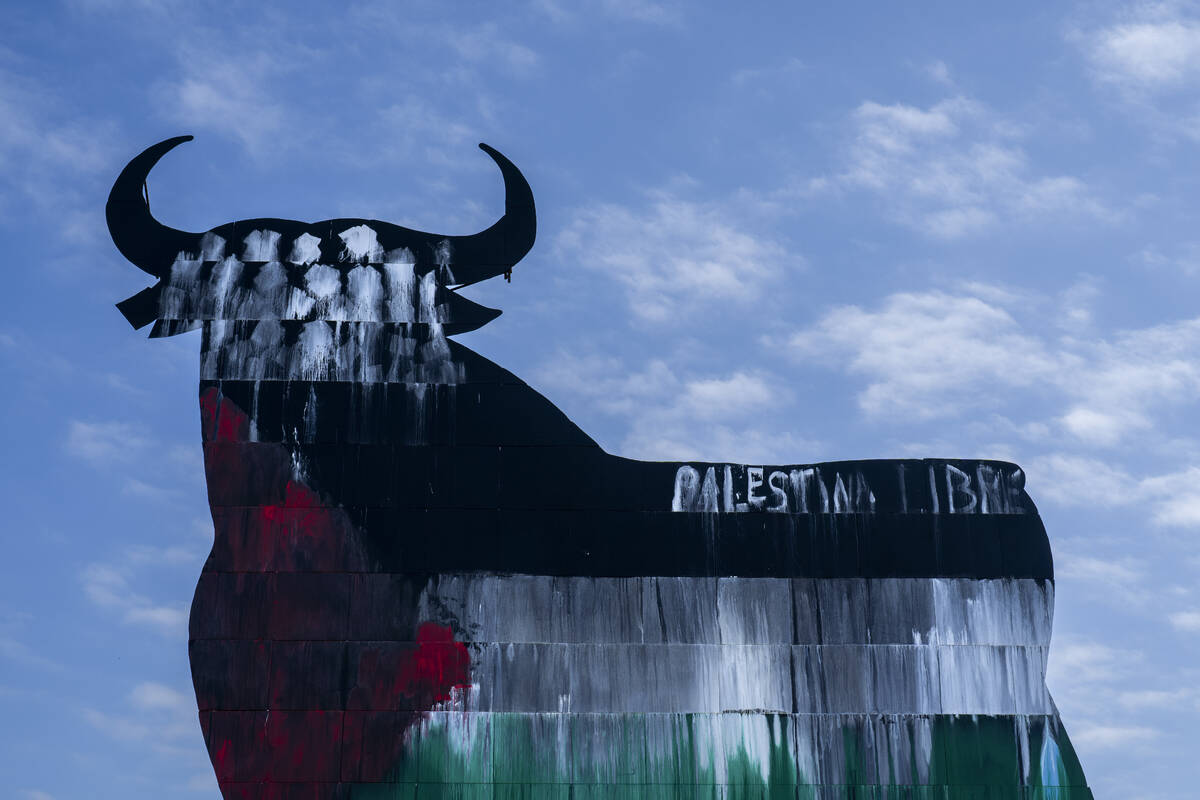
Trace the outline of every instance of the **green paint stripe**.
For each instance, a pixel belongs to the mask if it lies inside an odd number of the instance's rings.
[[[406,797],[486,797],[661,798],[709,796],[726,800],[812,797],[869,800],[888,798],[1012,798],[1016,800],[1082,800],[1091,796],[1069,739],[1055,717],[994,716],[870,717],[871,727],[862,716],[820,720],[826,729],[798,731],[814,719],[767,714],[615,714],[611,715],[446,713],[435,715],[412,732],[407,751],[390,776],[390,784],[358,784],[351,796],[363,800]],[[823,754],[809,752],[814,733],[837,732],[840,740]],[[1046,779],[1057,780],[1062,787],[1042,788]],[[816,763],[837,774],[817,775]],[[821,795],[812,794],[822,778]]]

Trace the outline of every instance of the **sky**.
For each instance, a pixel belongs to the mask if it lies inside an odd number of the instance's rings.
[[[503,211],[502,181],[477,142],[492,144],[522,168],[538,201],[539,239],[507,284],[497,279],[464,292],[505,315],[459,340],[537,387],[610,451],[637,458],[786,464],[852,458],[921,457],[999,458],[1020,463],[1051,538],[1058,584],[1049,684],[1097,798],[1191,797],[1200,778],[1194,743],[1200,720],[1200,366],[1200,7],[1186,3],[709,3],[644,0],[534,0],[508,3],[352,2],[334,4],[101,0],[6,4],[0,36],[0,231],[9,245],[0,265],[6,312],[0,319],[0,496],[5,506],[0,577],[0,787],[17,799],[218,797],[195,715],[187,658],[187,609],[213,534],[203,484],[197,395],[198,335],[152,340],[132,330],[113,306],[149,284],[111,245],[102,210],[114,177],[134,154],[169,135],[196,135],[157,166],[148,185],[154,215],[172,227],[201,231],[234,219],[363,217],[452,234],[484,229]]]

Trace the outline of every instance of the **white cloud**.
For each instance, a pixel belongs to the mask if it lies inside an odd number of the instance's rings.
[[[145,682],[137,685],[130,691],[130,699],[133,706],[141,710],[181,710],[190,712],[194,702],[192,698],[183,693],[159,683],[151,682]]]
[[[1136,258],[1138,262],[1152,268],[1165,268],[1176,271],[1188,277],[1193,277],[1200,273],[1200,242],[1185,242],[1170,248],[1170,252],[1164,252],[1162,248],[1156,245],[1148,246],[1141,251]]]
[[[793,357],[803,362],[825,363],[863,381],[857,397],[859,408],[869,420],[904,423],[971,417],[961,425],[983,436],[1003,429],[1023,438],[1040,453],[1026,463],[1031,485],[1038,486],[1038,496],[1065,507],[1100,509],[1143,507],[1152,522],[1160,527],[1200,529],[1200,469],[1181,447],[1168,448],[1182,456],[1175,467],[1159,466],[1160,472],[1140,475],[1123,465],[1125,447],[1137,437],[1161,436],[1154,421],[1166,412],[1200,400],[1200,318],[1117,332],[1104,339],[1062,336],[1043,308],[1031,307],[1020,292],[998,293],[967,285],[955,293],[937,291],[896,293],[886,297],[877,308],[846,306],[833,309],[811,326],[789,335],[785,341]],[[1002,416],[1015,406],[1037,410],[1018,425]],[[1082,301],[1068,291],[1061,300],[1068,311]]]
[[[142,500],[160,503],[167,503],[178,499],[179,492],[173,489],[156,486],[135,478],[127,477],[123,482],[121,488],[122,494]]]
[[[74,175],[95,172],[108,168],[113,143],[111,124],[78,118],[77,109],[64,108],[56,93],[28,78],[0,68],[0,164],[10,171],[27,169],[33,164],[40,172],[52,170]]]
[[[383,104],[368,117],[369,122],[359,133],[369,133],[372,145],[365,149],[360,140],[347,140],[338,145],[338,156],[349,164],[362,168],[370,168],[381,163],[397,163],[416,162],[458,169],[487,169],[487,160],[474,145],[485,137],[459,115],[455,115],[418,95],[411,94]],[[381,209],[377,212],[359,210],[355,213],[377,213],[384,217],[392,209]],[[430,187],[439,192],[451,189],[448,184]]]
[[[1194,709],[1198,695],[1196,691],[1191,689],[1163,690],[1139,690],[1122,691],[1117,694],[1117,701],[1122,707],[1129,710],[1139,712],[1153,709],[1169,711],[1187,709]]]
[[[82,712],[84,719],[91,725],[116,739],[124,741],[139,741],[147,738],[150,734],[150,726],[137,719],[106,714],[95,709],[85,708]]]
[[[771,281],[777,281],[799,266],[801,259],[770,238],[753,235],[733,221],[730,214],[714,205],[684,200],[667,193],[653,193],[649,208],[636,210],[614,204],[599,204],[581,209],[555,239],[556,254],[611,277],[624,285],[633,314],[646,322],[664,322],[675,318],[676,314],[718,302],[743,304],[762,297]]]
[[[151,627],[166,635],[178,636],[186,633],[188,615],[186,607],[156,603],[130,586],[130,580],[139,562],[137,558],[131,559],[118,563],[93,563],[86,566],[80,577],[85,596],[97,607],[118,613],[124,623]]]
[[[869,382],[858,398],[860,408],[870,416],[892,415],[921,418],[955,415],[957,409],[969,407],[977,411],[989,405],[987,393],[997,386],[1014,387],[1041,384],[1061,368],[1057,358],[1037,338],[1025,333],[1009,312],[978,297],[933,291],[921,293],[904,292],[888,296],[879,310],[869,311],[857,306],[835,307],[810,328],[792,334],[787,343],[796,358],[842,364],[848,373],[866,376]]]
[[[1170,623],[1175,629],[1189,633],[1200,632],[1200,610],[1191,610],[1171,613],[1168,617]]]
[[[1119,680],[1144,661],[1144,655],[1138,651],[1117,649],[1099,642],[1076,638],[1069,638],[1059,636],[1052,644],[1047,667],[1047,682],[1052,686],[1077,687],[1083,689]]]
[[[92,708],[84,708],[81,712],[85,720],[99,731],[125,742],[146,743],[161,754],[196,757],[200,755],[191,744],[196,736],[195,703],[191,696],[156,682],[144,682],[135,686],[126,696],[126,704],[135,713],[127,714],[108,713]]]
[[[78,103],[66,101],[62,88],[46,85],[28,76],[38,73],[37,67],[16,57],[13,70],[0,65],[0,212],[10,224],[27,221],[22,217],[30,213],[55,231],[51,254],[65,245],[99,245],[103,236],[103,215],[96,203],[97,186],[111,165],[117,137],[113,121],[82,112]]]
[[[906,419],[953,418],[969,408],[973,415],[1012,405],[1015,399],[1051,403],[1057,409],[1051,421],[1056,429],[1087,446],[1110,447],[1152,428],[1152,412],[1200,399],[1200,318],[1118,332],[1107,339],[1059,338],[1037,329],[1047,314],[993,294],[986,297],[968,288],[953,294],[937,290],[891,294],[874,310],[852,305],[835,308],[811,326],[792,334],[786,341],[793,355],[803,361],[824,362],[866,379],[857,401],[868,417]],[[1068,293],[1064,300],[1067,315],[1078,314],[1079,299]],[[1177,505],[1173,514],[1181,519],[1192,513],[1189,506]]]
[[[1081,440],[1108,445],[1115,444],[1128,430],[1145,426],[1149,423],[1142,417],[1125,413],[1113,413],[1086,407],[1074,407],[1058,419],[1064,428]]]
[[[1200,140],[1200,117],[1197,113],[1197,103],[1200,99],[1200,19],[1193,4],[1170,2],[1142,2],[1122,6],[1115,16],[1103,22],[1077,25],[1069,31],[1068,39],[1078,46],[1097,85],[1111,92],[1133,121],[1147,126],[1160,135]]]
[[[1141,495],[1136,479],[1127,472],[1105,460],[1066,453],[1051,453],[1034,459],[1028,465],[1029,483],[1039,487],[1038,494],[1065,506],[1083,506],[1103,509],[1124,506],[1140,501]]]
[[[289,123],[287,110],[272,82],[278,76],[288,71],[289,65],[279,58],[278,49],[248,48],[210,36],[206,41],[182,44],[177,52],[180,76],[160,87],[160,93],[170,117],[191,129],[213,130],[240,141],[251,154],[261,155],[278,147],[283,140],[279,135],[287,130],[294,135],[297,129]]]
[[[132,425],[115,421],[89,422],[73,420],[69,423],[65,446],[68,453],[101,469],[109,469],[115,464],[129,463],[147,450],[152,444],[151,440]]]
[[[1132,6],[1125,19],[1084,34],[1075,33],[1081,42],[1099,80],[1112,84],[1126,91],[1155,92],[1179,88],[1200,75],[1200,21],[1184,15],[1180,9],[1169,5],[1144,3]]]
[[[1138,583],[1145,578],[1145,572],[1140,566],[1127,559],[1117,560],[1074,554],[1069,558],[1063,558],[1063,552],[1060,544],[1057,577],[1063,577],[1101,582],[1111,587],[1118,586],[1130,586]]]
[[[597,15],[613,19],[662,26],[677,26],[682,20],[681,9],[674,3],[654,2],[650,0],[592,0],[588,2],[578,2],[564,3],[559,0],[534,0],[533,6],[556,23],[575,23],[585,14]]]
[[[1084,723],[1073,729],[1071,736],[1073,741],[1078,748],[1092,750],[1114,750],[1127,751],[1138,746],[1148,744],[1161,736],[1161,732],[1151,727],[1135,725],[1122,726]]]
[[[1039,494],[1067,507],[1112,508],[1143,505],[1149,513],[1151,521],[1162,527],[1200,528],[1200,467],[1185,467],[1177,471],[1153,476],[1138,478],[1104,460],[1059,453],[1040,457],[1031,461],[1028,471],[1032,482],[1039,486]]]
[[[813,459],[816,444],[786,431],[772,429],[760,420],[774,418],[763,413],[789,401],[789,391],[768,373],[738,370],[726,375],[680,375],[664,361],[652,360],[640,371],[630,370],[615,358],[575,357],[562,353],[536,372],[543,385],[579,396],[600,412],[628,419],[628,428],[617,449],[621,455],[651,460],[703,460],[748,463],[791,463]]]
[[[1166,526],[1193,527],[1200,526],[1200,467],[1191,467],[1177,472],[1145,479],[1140,483],[1144,493],[1157,501],[1152,512],[1152,518],[1159,524]]]
[[[499,65],[512,73],[523,75],[531,73],[540,61],[537,53],[525,45],[510,39],[502,34],[495,23],[486,23],[472,29],[462,30],[447,29],[443,34],[443,40],[454,49],[460,57],[470,62]]]
[[[196,445],[163,447],[141,428],[132,424],[113,420],[92,422],[71,419],[63,444],[64,451],[70,456],[86,463],[118,482],[122,495],[156,503],[178,502],[184,493],[179,486],[161,486],[157,481],[172,481],[191,487],[203,478],[202,452]],[[156,484],[142,479],[153,475]]]
[[[1074,744],[1084,758],[1095,757],[1110,750],[1139,751],[1163,737],[1164,712],[1194,715],[1197,710],[1197,691],[1180,682],[1187,676],[1164,671],[1158,660],[1150,661],[1142,651],[1115,648],[1096,641],[1061,635],[1055,637],[1049,656],[1047,683],[1053,692]],[[1189,717],[1183,724],[1193,725]]]
[[[1151,585],[1145,562],[1131,558],[1097,554],[1096,543],[1091,539],[1055,537],[1054,546],[1055,578],[1079,584],[1097,601],[1124,610],[1136,609],[1152,611],[1161,599],[1161,588]],[[1049,486],[1053,481],[1039,480],[1037,486]]]
[[[25,800],[55,800],[55,798],[50,794],[46,792],[38,790],[26,790],[22,793]]]
[[[1024,151],[1016,142],[1021,128],[995,115],[983,105],[963,96],[939,101],[926,109],[900,103],[888,105],[864,101],[851,116],[852,141],[848,148],[846,169],[827,186],[869,190],[880,195],[894,219],[936,239],[959,239],[1014,221],[1033,222],[1054,218],[1086,216],[1108,218],[1112,216],[1084,182],[1070,175],[1037,175]]]

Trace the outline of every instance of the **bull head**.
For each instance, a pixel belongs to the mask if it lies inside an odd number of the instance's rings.
[[[491,227],[470,236],[447,236],[418,231],[376,220],[334,219],[311,223],[276,219],[257,219],[228,223],[202,233],[180,231],[161,224],[152,215],[143,189],[149,172],[163,155],[192,136],[179,136],[154,144],[128,163],[115,182],[106,205],[107,222],[116,247],[131,263],[160,280],[117,306],[136,329],[155,321],[151,337],[172,335],[213,321],[223,331],[229,321],[252,326],[266,321],[273,331],[283,322],[383,323],[408,330],[435,328],[437,336],[474,330],[501,314],[458,295],[456,288],[509,272],[534,244],[536,225],[532,191],[520,172],[506,157],[484,143],[479,145],[499,166],[505,183],[505,214]]]

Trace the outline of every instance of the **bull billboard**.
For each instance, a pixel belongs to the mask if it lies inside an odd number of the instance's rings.
[[[505,180],[505,212],[493,226],[473,236],[443,236],[364,219],[238,221],[195,234],[171,229],[151,216],[143,186],[154,163],[189,136],[156,144],[129,162],[112,189],[106,215],[117,249],[157,282],[117,306],[132,324],[156,337],[200,330],[200,425],[215,539],[191,605],[189,648],[201,730],[225,798],[761,798],[1091,798],[1083,773],[1044,682],[1055,593],[1048,537],[1017,465],[997,461],[918,459],[782,464],[642,462],[611,455],[519,377],[449,338],[484,325],[500,313],[463,298],[458,287],[509,273],[535,242],[533,193],[515,165],[484,144]]]

